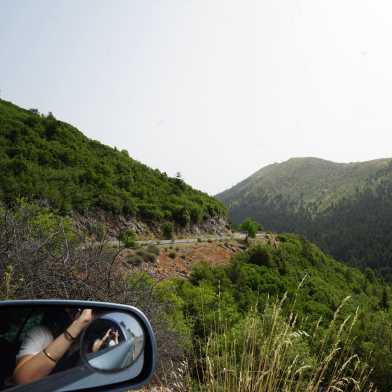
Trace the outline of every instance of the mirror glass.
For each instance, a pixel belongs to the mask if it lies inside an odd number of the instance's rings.
[[[112,312],[106,314],[91,322],[85,331],[81,342],[82,354],[90,365],[96,370],[105,371],[117,371],[128,368],[139,358],[143,351],[144,347],[144,332],[138,320],[131,315],[119,312]]]
[[[0,351],[1,355],[0,378],[0,390],[12,390],[29,391],[30,385],[41,392],[67,391],[93,387],[133,379],[141,373],[145,363],[144,351],[146,338],[142,323],[135,312],[119,310],[107,304],[103,307],[86,304],[81,306],[71,304],[47,305],[23,305],[14,306],[0,306]]]

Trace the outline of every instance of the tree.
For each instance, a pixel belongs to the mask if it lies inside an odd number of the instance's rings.
[[[120,234],[119,239],[124,245],[127,248],[134,248],[136,245],[136,235],[134,231],[130,229],[127,229]]]
[[[389,298],[388,293],[386,288],[384,286],[382,293],[382,295],[380,303],[380,308],[385,311],[388,311],[389,309]]]
[[[248,241],[249,237],[251,238],[255,238],[258,230],[261,229],[261,225],[254,221],[250,218],[247,218],[241,223],[239,227],[241,231],[245,231],[247,236],[246,237],[246,241]]]
[[[162,233],[164,238],[167,239],[173,239],[173,232],[174,230],[173,225],[171,222],[167,222],[162,225]]]

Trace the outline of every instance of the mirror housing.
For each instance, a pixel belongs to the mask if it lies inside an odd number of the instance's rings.
[[[20,392],[38,391],[42,392],[89,391],[126,391],[132,389],[138,389],[149,382],[155,369],[157,361],[156,339],[150,323],[146,316],[137,308],[125,305],[92,301],[62,300],[17,300],[13,301],[0,301],[0,352],[4,341],[15,347],[14,354],[5,355],[2,351],[2,361],[8,370],[8,376],[0,376],[0,390]],[[67,323],[63,323],[64,327],[59,329],[64,339],[72,341],[73,357],[77,357],[72,367],[64,366],[58,370],[58,364],[53,372],[41,378],[27,384],[18,385],[12,382],[12,373],[16,365],[16,355],[24,338],[33,325],[41,327],[44,315],[54,315],[66,312],[74,320],[82,314],[83,310],[92,310],[93,317],[77,338],[67,336]]]

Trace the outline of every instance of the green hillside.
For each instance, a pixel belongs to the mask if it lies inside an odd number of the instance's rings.
[[[272,235],[267,240],[253,241],[241,251],[234,253],[230,263],[217,265],[202,263],[194,266],[189,278],[181,277],[156,281],[152,268],[149,273],[127,268],[127,257],[119,259],[118,248],[99,246],[85,241],[85,237],[75,230],[69,219],[53,214],[50,209],[31,203],[22,202],[13,209],[0,208],[0,299],[50,298],[87,299],[135,305],[143,310],[151,321],[157,336],[159,368],[157,376],[165,381],[178,369],[173,381],[178,391],[253,391],[320,392],[319,386],[333,385],[324,391],[376,391],[368,387],[368,370],[374,368],[370,376],[382,392],[392,389],[392,329],[391,286],[376,277],[372,270],[360,271],[337,261],[300,236],[290,234]]]
[[[190,280],[178,280],[171,284],[178,298],[176,302],[191,322],[194,340],[203,342],[209,336],[208,347],[202,342],[202,346],[207,352],[212,345],[222,345],[225,340],[235,339],[241,341],[244,325],[244,321],[255,308],[265,329],[257,332],[266,339],[272,339],[269,334],[274,335],[278,331],[268,330],[268,306],[277,298],[287,297],[283,304],[284,320],[289,321],[296,325],[293,332],[305,331],[297,344],[292,347],[292,356],[299,355],[299,367],[305,365],[316,366],[324,337],[330,332],[332,341],[339,333],[340,325],[347,316],[351,315],[351,321],[359,306],[355,324],[352,330],[354,339],[343,348],[350,354],[356,353],[364,361],[375,367],[372,378],[382,390],[389,391],[392,386],[390,375],[392,371],[392,353],[389,348],[392,343],[390,324],[392,317],[389,301],[391,288],[375,278],[374,274],[370,269],[364,273],[337,261],[325,254],[315,245],[296,235],[287,234],[277,236],[277,244],[256,244],[236,255],[228,266],[213,266],[206,264],[201,264],[193,270]],[[227,358],[223,348],[214,354]],[[330,331],[330,323],[335,318],[339,320]],[[223,363],[208,352],[209,359]],[[238,356],[236,365],[241,366],[242,356]],[[267,347],[264,355],[268,358],[271,348]],[[340,310],[340,305],[347,297],[350,298]],[[263,362],[267,359],[261,355],[259,361]],[[344,392],[354,390],[350,388],[343,388]],[[283,390],[308,390],[292,388]],[[298,318],[293,322],[294,313]],[[260,348],[265,343],[261,339]],[[257,349],[251,353],[256,356]],[[317,334],[314,329],[317,324]]]
[[[18,197],[47,200],[52,207],[65,214],[75,211],[82,213],[98,209],[116,215],[135,216],[146,222],[154,222],[171,221],[181,226],[201,222],[209,217],[225,216],[227,210],[221,203],[205,194],[193,189],[178,178],[171,178],[158,170],[154,170],[128,156],[127,150],[119,151],[87,138],[82,133],[72,126],[56,119],[53,115],[43,116],[35,110],[25,110],[0,99],[0,200],[8,205],[13,204]]]
[[[239,184],[217,196],[230,209],[230,218],[237,223],[249,216],[263,224],[266,229],[279,231],[296,232],[303,234],[336,257],[359,266],[370,266],[389,276],[392,266],[392,159],[387,159],[345,164],[331,162],[315,158],[295,158],[279,164],[274,164],[263,168]]]

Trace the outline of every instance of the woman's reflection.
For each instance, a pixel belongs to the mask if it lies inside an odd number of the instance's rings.
[[[109,328],[101,339],[96,339],[93,344],[91,350],[94,354],[95,353],[102,349],[107,347],[111,347],[117,345],[119,342],[119,334],[118,330],[113,329]]]
[[[84,329],[89,325],[93,318],[93,314],[91,309],[77,310],[67,308],[63,310],[47,311],[44,316],[41,324],[30,329],[23,340],[19,351],[16,358],[17,360],[13,376],[14,380],[17,384],[26,384],[40,379],[50,374],[61,367],[71,367],[70,362],[74,362],[78,359],[79,337]]]

